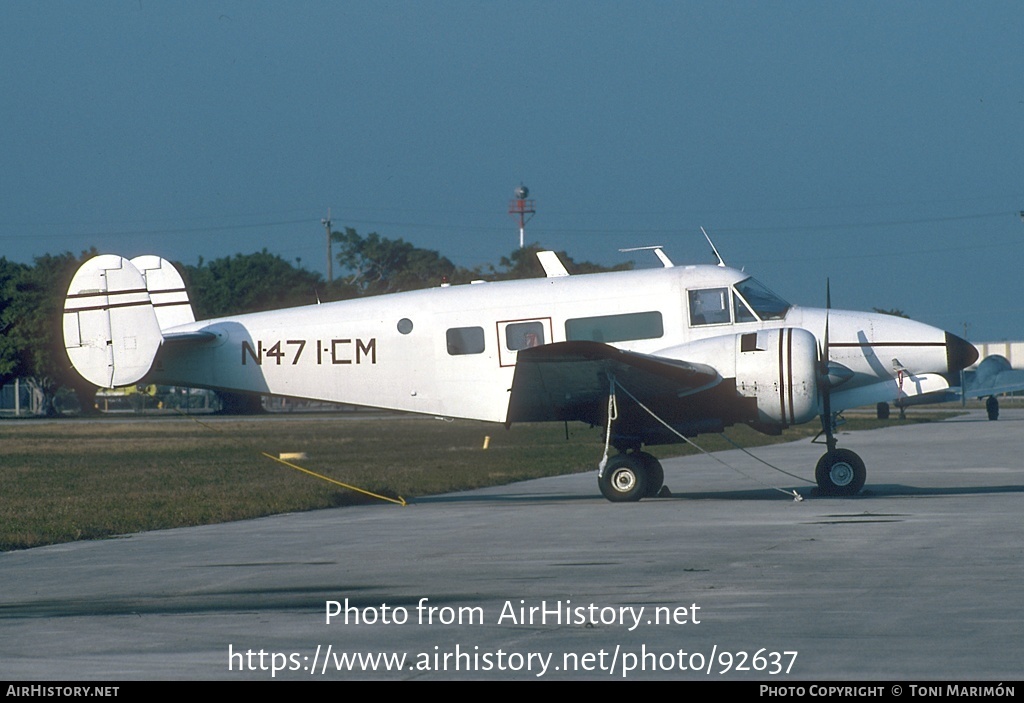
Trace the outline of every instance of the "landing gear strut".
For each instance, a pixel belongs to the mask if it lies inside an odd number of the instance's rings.
[[[635,502],[642,498],[656,496],[664,483],[664,471],[659,461],[653,456],[643,451],[621,452],[610,458],[598,480],[601,493],[611,502]]]

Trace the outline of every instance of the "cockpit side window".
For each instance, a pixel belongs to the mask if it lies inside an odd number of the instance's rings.
[[[729,290],[723,287],[688,291],[690,316],[690,322],[692,326],[696,326],[728,323],[731,321],[729,299]]]
[[[752,278],[748,278],[735,285],[736,291],[757,315],[762,320],[771,320],[784,319],[791,305],[771,291],[761,283]]]
[[[733,296],[734,316],[735,322],[740,323],[757,321],[756,316],[752,313],[739,295],[734,294]]]

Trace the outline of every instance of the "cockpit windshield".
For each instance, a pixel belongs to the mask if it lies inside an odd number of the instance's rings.
[[[735,289],[749,305],[761,320],[767,320],[784,319],[791,305],[771,291],[752,277],[735,284]]]

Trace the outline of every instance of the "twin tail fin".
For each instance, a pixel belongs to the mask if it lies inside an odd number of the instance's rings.
[[[63,312],[63,331],[65,347],[72,365],[83,378],[100,387],[112,388],[136,383],[147,374],[164,339],[163,331],[195,320],[181,275],[170,262],[156,256],[141,256],[131,260],[115,255],[101,255],[88,260],[77,271],[70,284]]]

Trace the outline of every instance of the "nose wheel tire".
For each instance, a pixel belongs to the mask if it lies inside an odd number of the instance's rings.
[[[613,502],[633,502],[638,501],[646,495],[648,480],[643,460],[635,454],[619,454],[610,458],[599,478],[599,487],[605,498]]]
[[[848,496],[857,494],[862,488],[866,479],[866,468],[860,457],[855,453],[846,449],[835,449],[824,454],[819,460],[816,467],[815,475],[819,490],[823,495],[838,496]]]

